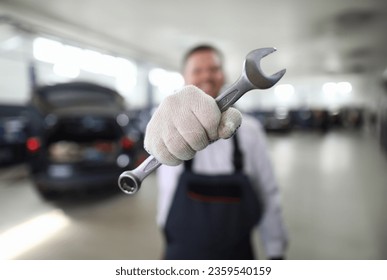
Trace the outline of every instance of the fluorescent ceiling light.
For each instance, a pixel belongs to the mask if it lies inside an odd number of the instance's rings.
[[[159,68],[155,68],[150,71],[149,76],[149,80],[152,85],[158,88],[161,93],[166,94],[170,94],[174,91],[180,88],[184,85],[184,80],[181,74],[177,72],[171,71],[167,71],[163,69]]]
[[[133,89],[137,82],[137,68],[136,64],[125,58],[103,54],[97,51],[85,49],[63,44],[57,41],[44,38],[36,38],[33,43],[33,54],[35,58],[40,61],[57,65],[54,70],[56,74],[61,76],[72,77],[78,76],[78,71],[81,70],[96,74],[100,74],[117,78],[117,87],[126,91]]]
[[[280,85],[277,85],[274,90],[275,95],[279,98],[285,101],[287,101],[291,99],[294,96],[295,90],[294,86],[290,84],[284,84]]]
[[[79,68],[75,66],[68,64],[66,64],[58,63],[54,65],[53,70],[54,73],[59,76],[70,78],[75,78],[79,76],[80,72]]]
[[[338,94],[343,95],[348,95],[352,90],[352,85],[348,82],[342,82],[336,83],[332,82],[328,82],[324,84],[322,88],[324,95],[328,97],[334,97],[338,95]]]
[[[337,83],[337,91],[342,94],[349,94],[352,90],[352,85],[348,82],[341,82]]]

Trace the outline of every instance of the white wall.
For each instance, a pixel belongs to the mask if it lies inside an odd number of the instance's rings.
[[[28,92],[29,88],[27,76],[27,71],[25,63],[18,61],[13,61],[5,59],[0,56],[0,103],[11,104],[24,104],[28,100],[29,96]]]

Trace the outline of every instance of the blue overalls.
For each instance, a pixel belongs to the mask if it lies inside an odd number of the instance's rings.
[[[236,135],[232,137],[234,145],[233,162],[235,170],[233,174],[225,175],[202,175],[192,172],[192,160],[185,162],[185,169],[180,177],[176,192],[170,209],[164,230],[166,241],[165,259],[195,259],[199,260],[214,259],[255,259],[251,243],[251,230],[258,224],[263,212],[263,204],[254,190],[249,179],[243,172],[243,156],[239,148]]]

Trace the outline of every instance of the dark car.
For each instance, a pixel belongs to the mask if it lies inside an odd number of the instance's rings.
[[[292,129],[292,125],[290,117],[287,111],[285,110],[278,109],[276,110],[272,110],[262,111],[264,110],[256,111],[252,112],[251,115],[257,118],[261,123],[264,128],[267,132],[290,132]]]
[[[311,131],[318,130],[322,132],[327,132],[331,126],[333,121],[328,110],[323,108],[298,108],[300,109],[291,110],[290,113],[293,124],[296,129],[302,130],[306,130]]]
[[[45,198],[51,198],[60,193],[71,191],[93,190],[97,188],[117,188],[118,177],[123,170],[134,168],[138,163],[138,155],[142,148],[142,140],[130,137],[137,134],[131,132],[130,122],[122,96],[112,89],[86,82],[73,82],[40,87],[34,91],[30,106],[31,112],[32,134],[27,140],[26,146],[29,153],[29,164],[33,180],[40,194]]]
[[[26,107],[21,105],[2,104],[0,107],[0,168],[15,164],[24,162],[26,158],[25,144],[28,133],[28,115]]]

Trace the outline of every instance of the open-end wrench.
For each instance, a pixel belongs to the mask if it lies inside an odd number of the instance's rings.
[[[268,77],[262,72],[260,65],[260,59],[277,50],[274,48],[261,48],[252,51],[247,55],[242,68],[242,73],[238,80],[223,92],[215,99],[221,112],[225,111],[231,106],[242,96],[247,92],[253,89],[266,89],[271,87],[279,81],[285,73],[287,69],[284,69]],[[151,173],[158,168],[161,164],[157,159],[150,155],[146,160],[139,165],[136,169],[124,172],[119,176],[118,183],[120,189],[127,194],[135,194],[139,189],[143,180]]]

